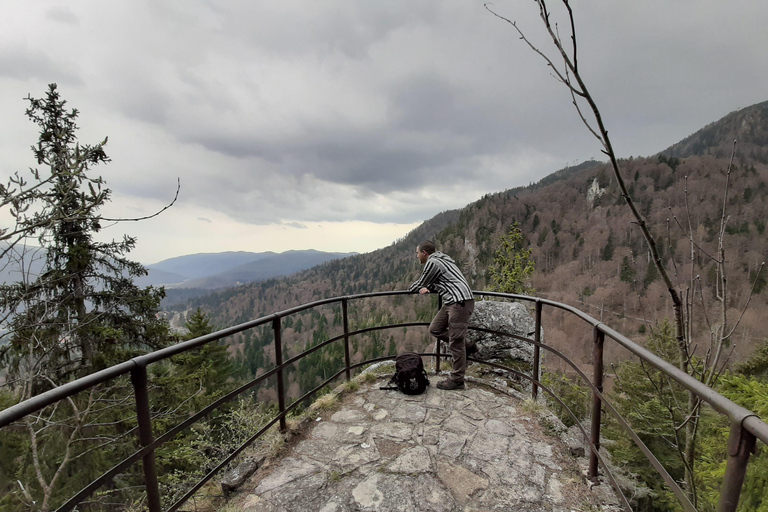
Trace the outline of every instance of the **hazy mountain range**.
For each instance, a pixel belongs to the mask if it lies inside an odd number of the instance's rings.
[[[355,253],[332,253],[313,250],[292,250],[281,253],[269,252],[256,253],[240,251],[236,252],[206,253],[175,257],[147,266],[148,276],[135,280],[139,286],[164,286],[168,289],[191,288],[208,290],[231,287],[280,276],[286,276],[329,261],[354,255]]]
[[[294,250],[281,253],[269,252],[256,253],[243,251],[186,255],[172,258],[147,266],[148,275],[137,279],[136,283],[141,286],[165,286],[168,290],[179,289],[196,289],[195,295],[205,293],[210,290],[238,286],[243,284],[295,273],[329,261],[354,255],[355,253],[332,253],[313,250]],[[31,275],[38,275],[44,265],[43,254],[38,248],[30,248],[28,254],[28,270]],[[15,265],[7,265],[0,269],[0,283],[18,281],[20,277]]]

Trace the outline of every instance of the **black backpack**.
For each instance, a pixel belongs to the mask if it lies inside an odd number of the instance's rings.
[[[418,354],[411,352],[407,352],[397,356],[395,360],[395,373],[385,387],[379,389],[393,390],[398,389],[404,393],[410,395],[415,395],[423,393],[430,384],[423,366],[422,358]]]

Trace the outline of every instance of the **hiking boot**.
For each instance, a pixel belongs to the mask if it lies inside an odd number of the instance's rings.
[[[445,390],[462,390],[466,388],[464,382],[458,383],[448,379],[442,381],[437,384],[437,388]]]
[[[468,343],[465,347],[466,352],[466,356],[468,357],[478,352],[478,350],[477,345],[474,343],[470,345]]]

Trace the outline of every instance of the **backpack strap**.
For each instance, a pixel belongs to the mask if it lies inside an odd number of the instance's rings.
[[[387,383],[386,385],[379,388],[381,390],[399,390],[399,389],[396,384],[396,373]]]

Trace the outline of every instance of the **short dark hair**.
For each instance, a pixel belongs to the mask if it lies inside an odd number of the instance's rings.
[[[433,254],[436,250],[435,245],[432,241],[428,240],[419,244],[418,249],[427,253],[428,254]]]

